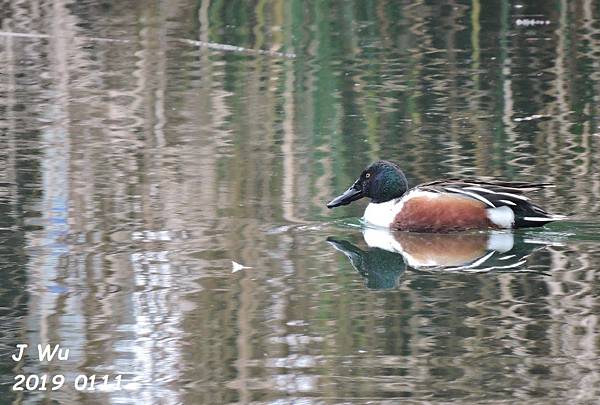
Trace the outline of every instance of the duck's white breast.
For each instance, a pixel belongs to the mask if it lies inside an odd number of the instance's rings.
[[[365,210],[363,217],[363,220],[374,226],[385,227],[390,227],[396,216],[402,208],[405,202],[412,198],[419,197],[436,198],[440,195],[432,192],[417,190],[413,190],[404,195],[403,197],[395,199],[382,203],[370,203]]]
[[[389,227],[396,215],[398,211],[398,206],[399,204],[398,199],[394,199],[387,202],[381,203],[370,203],[366,208],[363,216],[363,220],[367,222],[371,225],[382,227]]]

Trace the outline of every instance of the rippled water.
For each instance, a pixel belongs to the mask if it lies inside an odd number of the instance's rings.
[[[0,10],[0,135],[4,146],[0,151],[0,390],[5,402],[24,403],[335,403],[449,403],[594,403],[600,400],[600,282],[598,273],[600,256],[600,114],[600,6],[591,0],[489,4],[480,1],[324,2],[284,1],[31,2],[6,0]],[[555,182],[556,187],[534,197],[552,212],[569,214],[569,220],[540,229],[506,233],[473,233],[457,235],[373,235],[359,223],[365,202],[330,211],[324,204],[350,184],[366,164],[380,157],[400,162],[412,184],[446,176],[491,176],[514,180]],[[58,344],[70,350],[69,359],[40,362],[31,350],[18,362],[11,358],[20,344]],[[13,391],[19,375],[65,375],[65,385],[56,390]],[[110,376],[110,384],[95,391],[78,391],[73,383],[81,375]],[[404,256],[381,248],[387,242],[402,245]]]

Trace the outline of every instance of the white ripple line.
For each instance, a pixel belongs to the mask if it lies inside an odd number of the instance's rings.
[[[210,42],[193,40],[182,38],[174,38],[174,40],[179,42],[210,49],[228,52],[241,52],[245,53],[280,57],[293,58],[297,57],[294,53],[288,53],[266,50],[259,50],[232,45]],[[22,33],[6,31],[0,31],[0,36],[11,37],[34,38],[47,39],[52,37],[48,34],[28,33]],[[116,39],[96,37],[81,37],[84,39],[89,41],[123,43],[131,43],[131,40],[121,39]]]

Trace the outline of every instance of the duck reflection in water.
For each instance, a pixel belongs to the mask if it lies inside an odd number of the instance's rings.
[[[403,232],[392,232],[385,229],[365,228],[362,235],[368,247],[366,251],[348,241],[330,237],[327,240],[335,249],[343,253],[350,261],[352,265],[366,280],[367,287],[374,289],[387,289],[397,287],[400,277],[408,267],[420,271],[433,271],[437,270],[471,272],[507,271],[512,272],[530,272],[547,275],[543,273],[524,269],[527,258],[532,252],[544,246],[547,242],[517,237],[510,231],[498,232],[500,231],[471,233],[426,234]]]

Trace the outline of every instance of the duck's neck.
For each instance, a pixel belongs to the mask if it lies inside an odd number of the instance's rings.
[[[369,197],[371,197],[371,201],[378,204],[402,197],[407,191],[408,187],[408,183],[406,178],[400,170],[393,172],[385,172],[373,179],[370,189]]]

